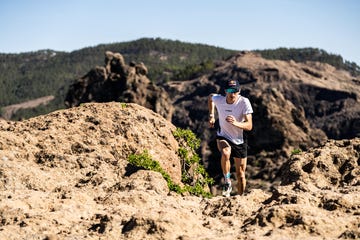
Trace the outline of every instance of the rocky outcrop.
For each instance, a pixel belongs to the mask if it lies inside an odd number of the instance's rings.
[[[317,147],[290,156],[281,167],[280,173],[281,185],[270,184],[272,191],[267,192],[253,186],[242,196],[204,198],[170,192],[166,182],[160,173],[131,167],[127,161],[129,154],[142,152],[146,149],[176,181],[180,180],[180,161],[178,155],[179,142],[173,137],[172,131],[176,127],[158,114],[137,104],[105,103],[91,103],[18,122],[0,121],[0,239],[225,239],[337,239],[360,239],[359,223],[360,219],[360,139],[335,141],[330,140]]]
[[[299,154],[293,154],[289,160],[282,167],[282,172],[281,177],[282,185],[293,185],[294,187],[301,188],[300,185],[305,183],[309,187],[321,189],[338,188],[348,188],[360,186],[360,143],[358,138],[354,140],[344,140],[338,141],[330,140],[320,147],[311,149],[305,153]],[[305,191],[310,189],[301,189]]]
[[[0,148],[6,156],[38,163],[45,168],[63,167],[75,170],[89,167],[88,175],[82,180],[81,176],[84,172],[78,172],[79,183],[86,179],[105,178],[105,175],[94,177],[90,169],[98,169],[102,163],[125,176],[128,168],[124,165],[118,166],[120,159],[127,159],[130,154],[140,154],[147,149],[150,153],[170,175],[176,183],[180,183],[181,175],[181,169],[178,155],[176,153],[179,146],[172,133],[176,128],[170,123],[149,109],[136,105],[111,102],[106,104],[85,104],[78,108],[72,108],[65,111],[58,111],[22,122],[10,122],[1,124],[2,136]],[[25,150],[8,149],[7,144],[11,145],[13,138],[19,135],[23,137],[19,139],[15,138],[15,145],[23,148]]]
[[[168,94],[160,87],[155,85],[146,77],[148,70],[143,63],[137,63],[131,62],[128,66],[120,53],[113,53],[108,50],[105,54],[105,66],[98,66],[89,71],[86,75],[75,81],[69,88],[69,90],[65,99],[65,106],[70,107],[78,106],[82,103],[91,102],[103,102],[116,101],[130,103],[135,103],[148,108],[158,113],[168,119],[171,119],[171,117],[173,110]]]

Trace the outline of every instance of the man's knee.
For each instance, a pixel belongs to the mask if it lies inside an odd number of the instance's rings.
[[[240,168],[237,172],[237,177],[240,181],[240,179],[245,179],[245,172],[240,166]]]
[[[226,158],[230,158],[231,152],[231,148],[229,147],[225,148],[222,148],[221,150],[221,154],[225,156]]]

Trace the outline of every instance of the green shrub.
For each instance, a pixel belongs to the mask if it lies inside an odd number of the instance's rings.
[[[205,191],[205,188],[214,183],[214,179],[210,178],[204,167],[201,163],[201,159],[196,152],[200,145],[200,141],[192,131],[188,129],[185,130],[178,127],[173,133],[174,137],[178,140],[180,146],[178,150],[178,154],[181,160],[182,170],[182,183],[187,184],[185,187],[186,191],[191,193],[191,194],[204,196],[205,197],[210,197],[211,195],[209,192]]]
[[[179,140],[183,139],[188,145],[191,149],[195,150],[199,148],[200,146],[200,141],[192,131],[188,129],[186,130],[179,128],[177,128],[173,133],[174,137],[178,140]]]
[[[158,162],[152,159],[151,155],[149,155],[148,151],[145,150],[142,154],[133,154],[129,155],[128,160],[132,165],[143,168],[147,170],[150,170],[155,171],[161,173],[164,178],[167,182],[167,184],[170,190],[179,193],[183,192],[182,191],[181,187],[173,182],[169,174],[164,171]]]
[[[302,150],[300,149],[294,149],[293,151],[292,149],[291,155],[294,155],[301,154]]]
[[[189,130],[185,130],[178,128],[173,133],[174,137],[177,139],[180,145],[178,153],[182,163],[182,183],[184,183],[184,187],[182,188],[172,180],[169,174],[163,170],[158,161],[153,160],[146,149],[142,154],[133,154],[129,155],[128,160],[132,165],[161,173],[164,178],[167,182],[169,189],[180,194],[186,192],[188,192],[193,195],[207,197],[211,197],[211,193],[205,189],[215,182],[210,178],[204,167],[200,162],[201,158],[197,155],[196,150],[200,145],[200,140],[196,137],[194,133]]]
[[[127,107],[127,103],[121,102],[123,103],[120,103],[122,109],[126,108]]]

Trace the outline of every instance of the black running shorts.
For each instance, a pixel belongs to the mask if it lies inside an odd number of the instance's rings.
[[[225,141],[231,148],[231,155],[232,157],[241,158],[246,158],[247,156],[247,150],[248,146],[247,144],[247,140],[244,136],[244,140],[243,144],[238,144],[240,145],[235,144],[229,140],[223,137],[219,136],[217,136],[216,139],[218,141]]]

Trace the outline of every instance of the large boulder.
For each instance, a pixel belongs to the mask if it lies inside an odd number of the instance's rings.
[[[282,166],[282,170],[281,179],[282,185],[293,185],[299,187],[303,184],[321,189],[336,188],[350,188],[351,186],[358,187],[360,184],[360,138],[356,138],[353,140],[343,140],[339,141],[329,140],[320,147],[310,149],[306,152],[292,155],[290,159]],[[301,189],[305,191],[310,189]]]
[[[0,127],[1,132],[0,149],[3,157],[10,161],[18,162],[23,167],[36,163],[49,173],[58,168],[73,172],[72,180],[71,184],[86,185],[93,180],[100,179],[98,185],[112,183],[105,183],[108,177],[117,175],[120,177],[131,173],[127,160],[130,154],[140,154],[146,151],[157,161],[176,183],[181,184],[181,172],[180,159],[177,153],[179,146],[172,133],[176,130],[175,126],[151,110],[136,104],[124,104],[112,102],[102,104],[98,103],[84,104],[80,106],[61,111],[57,111],[21,122],[3,122]],[[37,188],[50,190],[54,188],[54,184],[43,180]],[[29,181],[36,181],[36,174],[32,173],[29,177]]]

